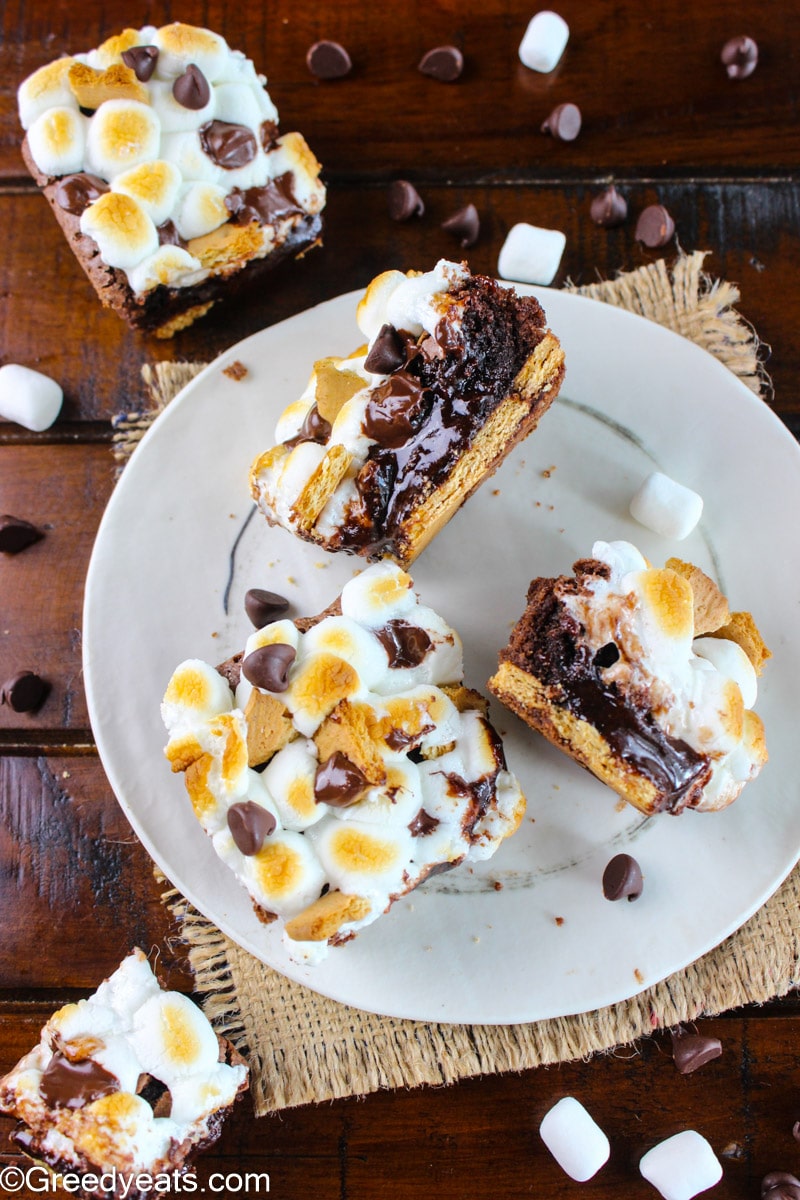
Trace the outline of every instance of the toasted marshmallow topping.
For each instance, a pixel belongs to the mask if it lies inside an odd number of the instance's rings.
[[[251,203],[246,218],[257,223],[259,233],[249,246],[247,259],[261,257],[282,243],[305,214],[316,214],[324,207],[325,190],[319,180],[320,166],[299,133],[276,138],[278,113],[252,63],[212,31],[175,22],[166,26],[124,30],[95,50],[46,65],[25,80],[18,90],[19,112],[35,167],[49,179],[85,172],[97,176],[135,201],[156,227],[171,221],[185,241],[206,236],[233,219],[224,199],[233,197],[236,189],[267,189],[272,180],[282,180],[276,216],[261,217]],[[230,270],[232,263],[222,253],[210,267],[191,252],[154,257],[158,247],[127,211],[114,210],[114,229],[82,221],[82,232],[96,240],[104,263],[124,271],[133,292],[140,296],[157,286],[190,287],[212,272]],[[143,47],[156,47],[155,66],[151,73],[127,65],[122,56]],[[240,149],[232,152],[226,138],[239,137]],[[258,210],[270,214],[270,192]],[[286,212],[287,196],[295,201],[298,210]],[[94,110],[87,119],[81,108]],[[250,149],[241,151],[242,139]]]
[[[664,732],[710,760],[711,777],[696,808],[722,808],[736,798],[746,781],[755,777],[766,760],[760,720],[750,710],[756,698],[755,671],[743,651],[736,644],[713,636],[694,640],[693,593],[687,578],[671,569],[650,567],[636,548],[625,542],[596,542],[592,549],[592,558],[608,566],[608,578],[596,574],[583,581],[576,594],[561,592],[562,603],[580,625],[580,640],[592,655],[613,643],[619,657],[601,670],[603,682],[641,706],[641,697],[646,695],[653,717]]]
[[[247,1068],[220,1062],[219,1042],[205,1016],[183,994],[162,991],[141,951],[135,950],[91,997],[58,1010],[44,1027],[39,1044],[0,1082],[0,1111],[14,1114],[28,1126],[31,1142],[64,1169],[160,1172],[181,1165],[189,1149],[215,1136],[218,1122],[209,1123],[213,1115],[229,1107],[246,1082]],[[138,1092],[148,1076],[168,1088],[169,1116],[156,1116],[153,1107]]]
[[[328,359],[316,364],[305,393],[282,413],[276,428],[276,447],[257,458],[251,469],[251,490],[269,521],[293,531],[308,533],[305,500],[332,449],[346,452],[346,470],[313,521],[314,540],[324,543],[336,537],[358,499],[354,480],[376,442],[365,427],[365,414],[371,398],[390,375],[366,370],[363,352],[348,358]],[[440,260],[432,271],[425,273],[387,271],[372,280],[357,307],[357,323],[372,347],[384,324],[416,337],[426,333],[433,337],[443,316],[452,310],[454,294],[470,276],[466,264]],[[303,424],[315,407],[332,427],[323,442],[303,437]],[[330,379],[321,378],[324,365],[348,378],[335,399],[332,403]],[[458,319],[450,321],[452,330],[458,328]]]
[[[187,789],[198,817],[213,837],[214,849],[247,888],[257,905],[287,921],[285,941],[296,960],[308,964],[321,960],[327,942],[347,940],[443,863],[488,857],[518,825],[525,804],[518,783],[506,770],[498,738],[476,706],[480,699],[462,687],[461,640],[442,618],[418,602],[410,576],[392,563],[378,563],[352,579],[341,592],[342,615],[323,618],[303,633],[286,618],[250,635],[244,653],[241,679],[234,696],[221,676],[224,700],[195,660],[181,665],[168,686],[162,712],[171,736],[166,752],[175,769],[185,769]],[[211,734],[225,722],[229,733],[215,748]],[[241,757],[246,744],[251,767],[266,767],[257,775]]]

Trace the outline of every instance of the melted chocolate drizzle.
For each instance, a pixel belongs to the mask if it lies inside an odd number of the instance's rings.
[[[426,812],[424,808],[421,808],[408,826],[409,830],[414,837],[419,837],[426,836],[434,832],[440,823],[439,819]]]
[[[294,194],[294,175],[291,170],[259,187],[253,187],[246,189],[235,188],[225,197],[225,204],[231,215],[231,221],[235,224],[245,225],[254,222],[261,224],[273,224],[278,221],[304,212]]]
[[[39,1087],[40,1095],[50,1107],[77,1109],[104,1096],[120,1090],[120,1082],[116,1077],[91,1058],[72,1063],[61,1053],[56,1053],[43,1073]]]
[[[421,628],[401,619],[389,620],[384,627],[375,633],[387,653],[390,668],[402,668],[415,667],[421,663],[432,646],[432,642],[426,631]]]

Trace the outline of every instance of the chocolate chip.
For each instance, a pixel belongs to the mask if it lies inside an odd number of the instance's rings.
[[[480,230],[480,220],[475,204],[469,203],[443,222],[441,228],[459,238],[461,247],[466,248],[471,247],[477,242]]]
[[[0,516],[0,552],[11,554],[17,554],[44,537],[44,531],[23,519],[5,514]]]
[[[394,326],[390,324],[384,324],[377,335],[364,363],[365,370],[374,373],[388,375],[405,364],[406,358],[403,342]]]
[[[792,1129],[792,1135],[796,1141],[800,1141],[800,1120],[794,1122]]]
[[[289,609],[289,600],[279,594],[264,589],[252,588],[246,592],[244,600],[245,612],[254,626],[259,629],[274,621]]]
[[[5,682],[0,690],[0,703],[6,704],[16,712],[21,713],[35,712],[40,708],[51,689],[51,685],[34,672],[24,670]]]
[[[452,82],[458,79],[462,73],[464,64],[463,55],[457,47],[450,45],[444,45],[433,48],[424,54],[418,65],[418,70],[423,74],[441,82]]]
[[[720,55],[721,61],[725,65],[729,78],[736,79],[746,78],[753,73],[758,62],[758,45],[753,39],[747,36],[740,36],[729,39],[722,48]]]
[[[390,219],[397,221],[405,221],[414,216],[423,216],[425,209],[424,203],[416,190],[411,183],[405,180],[397,180],[390,184],[388,191],[388,208]]]
[[[800,1200],[800,1180],[790,1173],[778,1171],[766,1173],[761,1183],[761,1194],[762,1200]]]
[[[275,643],[255,650],[242,661],[242,674],[253,685],[272,692],[279,693],[288,690],[288,672],[296,657],[296,652],[293,647],[283,643]]]
[[[267,153],[276,147],[279,134],[279,128],[276,122],[269,120],[264,120],[259,127],[259,137],[263,150]]]
[[[558,140],[568,142],[575,140],[580,132],[582,120],[580,109],[574,103],[564,103],[555,107],[541,126],[541,132],[548,133]]]
[[[604,872],[602,881],[603,893],[607,900],[614,901],[627,897],[628,901],[633,901],[641,895],[643,888],[642,874],[638,862],[631,856],[627,854],[619,854],[612,858],[607,865]]]
[[[319,79],[330,80],[341,78],[347,75],[352,69],[352,61],[346,49],[335,41],[323,40],[313,44],[308,50],[306,56],[306,63],[310,72]]]
[[[243,855],[249,857],[258,853],[265,841],[276,829],[277,823],[273,814],[257,803],[250,801],[242,801],[232,805],[227,811],[227,824],[234,842]]]
[[[649,248],[660,248],[668,244],[675,232],[674,222],[667,209],[660,205],[650,205],[643,210],[638,219],[635,232],[635,239]]]
[[[681,1074],[690,1074],[722,1054],[722,1045],[720,1039],[688,1033],[680,1027],[671,1034],[673,1059],[678,1070]]]
[[[96,176],[81,172],[60,179],[56,186],[55,195],[55,200],[62,209],[76,216],[82,215],[86,208],[103,194],[109,191],[108,183]]]
[[[152,76],[155,70],[160,52],[155,45],[142,45],[123,51],[121,57],[124,64],[134,71],[137,79],[141,82],[147,82]]]
[[[216,120],[207,123],[200,128],[199,134],[202,147],[207,156],[220,167],[230,170],[245,166],[256,156],[257,148],[255,135],[247,126]]]
[[[592,199],[590,210],[591,219],[599,226],[607,228],[612,228],[620,225],[627,219],[628,207],[625,199],[612,184]]]
[[[190,63],[182,74],[175,79],[172,89],[172,93],[177,103],[188,110],[197,111],[203,109],[208,103],[211,95],[209,83],[200,69],[195,64]]]
[[[157,232],[160,245],[173,245],[186,248],[187,243],[180,235],[173,221],[169,219],[157,227]]]
[[[594,656],[593,662],[596,668],[604,669],[613,665],[620,659],[620,653],[615,643],[609,642],[599,649]]]
[[[359,767],[350,761],[342,751],[335,751],[327,760],[318,767],[315,775],[314,790],[316,803],[326,803],[333,807],[347,807],[357,801],[369,786],[369,782]]]

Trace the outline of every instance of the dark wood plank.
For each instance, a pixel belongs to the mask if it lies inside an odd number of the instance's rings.
[[[306,0],[277,0],[257,7],[188,0],[180,7],[180,19],[213,27],[253,58],[267,76],[285,129],[301,129],[331,176],[385,178],[398,171],[422,179],[486,176],[560,177],[625,167],[646,175],[692,172],[788,171],[800,165],[800,129],[796,121],[800,35],[791,5],[767,4],[758,8],[712,0],[687,10],[681,0],[667,0],[650,13],[634,0],[620,0],[612,6],[564,0],[557,7],[571,27],[571,40],[557,70],[544,76],[523,68],[516,53],[534,6],[522,0],[487,0],[480,4],[409,5],[399,20],[388,21],[384,7],[364,2],[321,6]],[[15,88],[30,71],[62,54],[88,50],[131,21],[97,0],[79,6],[32,0],[24,8],[6,6],[2,32],[0,115],[0,176],[21,177]],[[336,38],[348,47],[355,65],[350,78],[320,85],[305,68],[306,49],[319,38]],[[753,35],[762,49],[758,69],[747,81],[730,82],[718,58],[726,38],[742,33]],[[422,77],[416,69],[423,52],[440,43],[456,43],[464,52],[467,66],[459,82],[448,85]],[[584,112],[584,130],[573,145],[557,144],[540,133],[540,125],[555,103],[575,101]],[[175,12],[145,8],[137,15],[161,21]]]
[[[168,914],[160,902],[162,888],[155,880],[151,860],[135,836],[111,791],[98,760],[93,757],[0,757],[0,910],[5,916],[0,933],[0,994],[19,993],[34,988],[92,990],[136,944],[148,954],[154,950],[171,986],[187,988],[192,981]]]
[[[708,250],[708,271],[739,283],[742,294],[740,309],[774,351],[769,364],[775,383],[775,408],[800,430],[800,344],[794,333],[800,323],[800,297],[795,282],[800,274],[800,245],[792,231],[800,225],[800,184],[733,184],[669,182],[657,186],[620,180],[619,187],[629,197],[629,223],[617,230],[598,229],[588,215],[597,182],[499,187],[422,187],[427,209],[424,218],[400,225],[388,219],[385,188],[331,187],[325,245],[298,263],[284,264],[260,290],[250,292],[246,300],[221,308],[168,344],[133,333],[112,313],[102,310],[41,197],[32,194],[1,197],[11,233],[0,271],[0,327],[5,330],[4,354],[55,375],[65,387],[64,412],[52,431],[36,437],[0,421],[0,441],[47,441],[81,432],[74,423],[102,419],[142,405],[141,363],[174,358],[209,359],[244,336],[342,292],[365,286],[372,276],[390,267],[428,269],[439,257],[468,255],[472,269],[496,274],[498,254],[510,225],[522,220],[565,231],[568,245],[554,287],[569,277],[580,283],[609,277],[675,251],[674,243],[663,252],[646,251],[634,241],[635,216],[647,204],[659,199],[673,213],[681,246]],[[466,253],[439,224],[468,200],[476,204],[483,220],[479,243]],[[23,234],[30,227],[38,229],[35,242]]]
[[[23,670],[34,670],[52,683],[52,692],[36,714],[18,714],[5,705],[0,706],[0,730],[18,730],[24,740],[49,737],[45,731],[60,730],[86,731],[89,723],[81,676],[81,610],[84,580],[98,521],[113,484],[113,462],[107,445],[48,447],[0,447],[0,512],[15,514],[46,529],[46,537],[19,555],[0,555],[0,588],[3,597],[0,645],[0,682]]]
[[[248,1099],[239,1104],[219,1143],[198,1161],[198,1185],[206,1185],[212,1172],[269,1172],[270,1192],[286,1200],[375,1200],[397,1196],[407,1200],[455,1200],[486,1195],[511,1200],[533,1195],[567,1199],[577,1196],[576,1184],[561,1172],[539,1138],[538,1126],[547,1109],[564,1095],[575,1095],[597,1120],[611,1141],[611,1159],[596,1177],[578,1189],[585,1200],[650,1200],[656,1194],[638,1173],[639,1157],[655,1143],[685,1128],[695,1128],[707,1138],[723,1164],[723,1180],[712,1193],[716,1200],[751,1200],[759,1195],[760,1178],[769,1170],[797,1171],[800,1154],[790,1132],[797,1110],[798,1073],[795,1050],[800,1033],[800,1018],[752,1019],[703,1021],[702,1032],[723,1038],[724,1056],[690,1076],[679,1076],[672,1063],[664,1034],[643,1044],[640,1049],[515,1075],[482,1077],[448,1088],[386,1093],[286,1111],[279,1116],[253,1121]],[[0,1074],[37,1040],[39,1026],[53,1008],[41,1005],[0,1007]],[[0,1139],[12,1123],[0,1117]]]

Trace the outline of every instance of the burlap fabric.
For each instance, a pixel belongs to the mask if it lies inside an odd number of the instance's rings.
[[[629,1001],[578,1016],[501,1027],[429,1024],[379,1017],[330,1001],[281,976],[235,945],[173,890],[164,897],[186,940],[198,990],[210,1018],[248,1057],[252,1066],[254,1107],[258,1115],[295,1105],[389,1088],[448,1083],[477,1074],[515,1070],[578,1058],[634,1041],[658,1029],[787,993],[800,976],[800,868],[746,925],[711,953]],[[710,280],[703,272],[704,254],[681,255],[670,268],[662,260],[610,281],[569,289],[636,312],[687,336],[717,356],[758,395],[770,386],[759,361],[757,337],[733,308],[740,295],[731,283]],[[144,370],[153,406],[145,413],[128,414],[118,420],[114,448],[123,461],[156,415],[203,364],[166,363]]]

